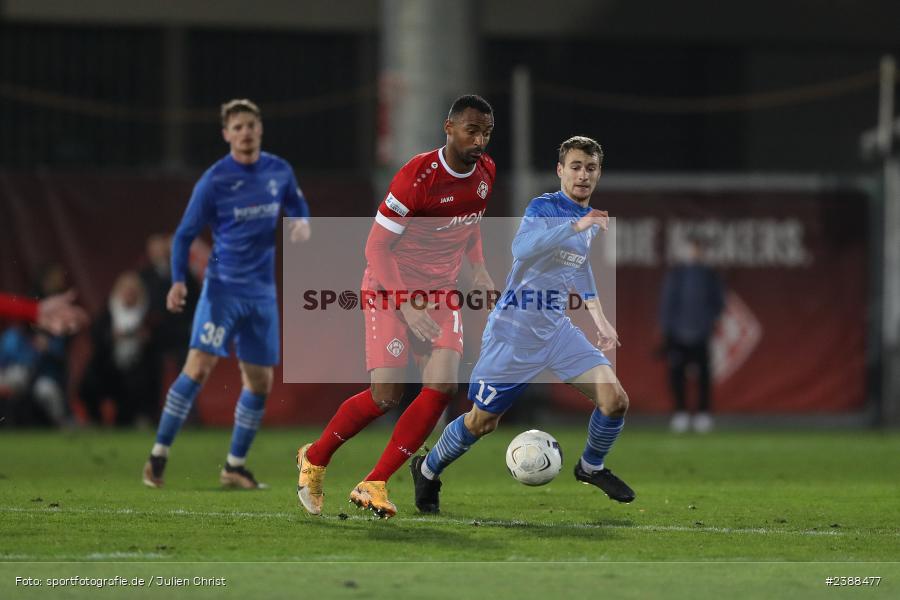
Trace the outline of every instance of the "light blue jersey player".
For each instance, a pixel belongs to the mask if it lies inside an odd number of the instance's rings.
[[[169,390],[154,445],[143,471],[143,482],[150,487],[161,487],[169,450],[196,397],[220,357],[228,356],[234,347],[242,374],[243,388],[237,403],[231,445],[219,480],[224,486],[252,489],[263,487],[245,467],[246,456],[262,420],[266,396],[271,390],[274,366],[279,362],[279,320],[274,271],[276,231],[282,210],[292,221],[291,242],[304,241],[310,237],[309,210],[290,165],[281,158],[261,151],[262,123],[259,108],[250,100],[232,100],[222,105],[223,138],[230,144],[230,153],[207,170],[195,186],[187,208],[174,237],[172,253],[172,285],[167,298],[167,308],[174,313],[183,310],[187,291],[184,282],[191,242],[207,225],[213,230],[214,244],[201,294],[194,316],[190,350],[183,370]]]
[[[611,499],[629,503],[636,497],[632,489],[603,465],[606,456],[622,429],[629,400],[603,352],[619,345],[617,333],[602,312],[589,260],[592,238],[608,226],[608,213],[590,208],[589,201],[600,175],[603,152],[597,141],[578,135],[560,144],[557,172],[561,182],[560,191],[533,199],[512,244],[514,261],[504,291],[490,315],[483,336],[480,356],[472,374],[468,392],[473,408],[449,424],[427,456],[416,456],[411,463],[417,509],[427,513],[439,512],[440,473],[484,435],[496,429],[502,416],[539,372],[547,369],[591,399],[596,407],[591,416],[586,447],[574,470],[576,480],[601,488]],[[597,327],[600,349],[593,345],[565,314],[571,292],[580,294]]]

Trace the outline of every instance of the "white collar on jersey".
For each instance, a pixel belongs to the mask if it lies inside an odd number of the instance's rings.
[[[444,156],[443,152],[446,148],[446,145],[438,150],[438,156],[441,163],[444,168],[448,173],[457,178],[466,178],[472,174],[475,170],[477,166],[477,162],[468,173],[460,173],[453,170],[448,164]]]

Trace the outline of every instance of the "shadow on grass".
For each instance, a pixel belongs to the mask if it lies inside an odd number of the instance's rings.
[[[504,520],[492,518],[465,518],[450,516],[399,516],[387,521],[366,517],[361,513],[353,516],[346,515],[346,519],[329,517],[323,519],[311,518],[301,522],[323,532],[337,534],[363,535],[375,541],[395,541],[399,542],[452,544],[476,541],[481,548],[493,538],[500,540],[511,535],[547,539],[572,540],[596,540],[616,537],[615,529],[632,527],[635,523],[629,519],[608,519],[585,522],[566,521],[545,523],[522,520]]]
[[[458,527],[440,527],[438,523],[427,523],[405,521],[401,519],[382,520],[360,516],[354,516],[343,520],[311,518],[296,522],[302,528],[310,528],[315,530],[314,536],[329,536],[334,541],[341,540],[345,542],[387,544],[399,544],[405,547],[410,544],[422,549],[424,555],[430,547],[447,548],[462,548],[477,543],[480,548],[494,549],[503,546],[490,540],[476,539],[472,532]],[[384,551],[384,559],[391,560],[390,552]]]

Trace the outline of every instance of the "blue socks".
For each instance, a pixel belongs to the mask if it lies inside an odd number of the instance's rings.
[[[596,407],[592,413],[589,424],[587,443],[582,458],[582,466],[588,472],[602,469],[605,457],[618,437],[624,426],[624,417],[613,418],[604,416]],[[585,468],[587,464],[591,469]]]
[[[169,389],[158,429],[156,441],[157,445],[167,447],[171,445],[186,418],[201,387],[199,383],[182,373],[177,378]]]
[[[242,465],[263,418],[266,396],[255,394],[249,390],[243,389],[235,409],[235,418],[230,450],[227,460],[233,466]]]
[[[432,480],[439,476],[445,468],[466,452],[479,438],[469,432],[464,423],[465,415],[461,415],[446,427],[437,443],[428,453],[422,466],[422,474]],[[589,472],[602,469],[605,457],[622,431],[624,424],[624,417],[613,418],[605,416],[596,408],[590,418],[587,443],[581,459],[582,467]]]
[[[202,386],[182,372],[178,377],[169,390],[159,425],[155,445],[150,453],[155,456],[168,456],[168,450],[188,415]],[[242,390],[235,411],[235,419],[230,449],[227,462],[233,466],[242,465],[262,420],[266,396],[255,394],[247,390]]]
[[[447,425],[436,445],[429,451],[423,464],[422,473],[429,479],[435,479],[450,464],[465,453],[479,438],[472,434],[464,425],[465,413]]]

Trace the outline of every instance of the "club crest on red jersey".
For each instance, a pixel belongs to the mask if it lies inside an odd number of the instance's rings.
[[[394,338],[387,344],[386,348],[390,354],[396,357],[400,356],[404,349],[404,345],[398,338]]]
[[[476,192],[481,199],[486,199],[489,190],[488,185],[483,179],[478,186]]]

